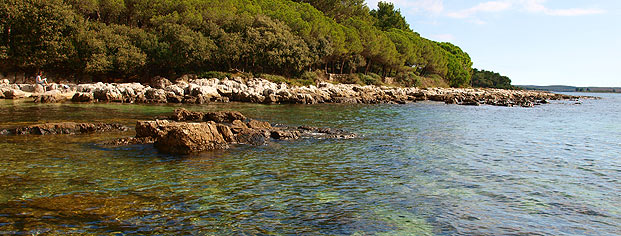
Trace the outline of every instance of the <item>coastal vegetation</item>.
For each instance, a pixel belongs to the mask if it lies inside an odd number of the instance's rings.
[[[0,71],[18,71],[33,74],[40,70],[78,80],[107,81],[111,79],[122,82],[142,81],[153,76],[178,76],[191,73],[208,75],[214,71],[222,71],[220,75],[232,72],[253,75],[273,75],[275,79],[294,78],[299,84],[309,84],[326,74],[349,74],[347,83],[380,84],[382,77],[394,77],[402,85],[415,86],[427,81],[457,87],[471,86],[472,62],[467,53],[451,43],[431,41],[416,33],[392,3],[380,2],[375,10],[370,10],[362,0],[217,0],[4,0],[0,5]]]
[[[496,72],[483,70],[479,70],[475,68],[473,71],[472,77],[471,79],[473,87],[494,88],[505,89],[521,89],[511,85],[511,81],[509,77],[500,74]]]

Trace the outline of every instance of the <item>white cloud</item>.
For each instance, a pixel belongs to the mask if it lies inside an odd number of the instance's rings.
[[[483,13],[501,12],[511,10],[516,10],[520,8],[532,13],[541,13],[553,16],[576,16],[600,14],[605,13],[605,10],[596,8],[579,8],[557,9],[551,9],[545,6],[546,0],[500,0],[496,1],[489,1],[477,4],[473,7],[461,10],[447,12],[445,15],[449,17],[462,19],[469,18],[474,18],[474,22],[482,23],[480,22],[484,22],[476,18],[478,14]]]
[[[592,15],[605,13],[605,10],[596,8],[581,8],[559,9],[551,9],[547,8],[544,4],[547,0],[521,0],[521,3],[524,9],[530,12],[537,13],[543,13],[547,15],[556,16],[573,16]]]
[[[483,2],[469,8],[458,10],[449,10],[445,9],[444,0],[384,0],[391,2],[406,15],[413,13],[419,13],[437,16],[443,16],[460,19],[466,19],[471,22],[477,24],[486,24],[485,20],[481,20],[481,14],[488,13],[494,13],[510,11],[524,10],[528,12],[548,15],[553,16],[577,16],[601,14],[607,11],[597,8],[579,8],[551,9],[545,6],[546,0],[496,0]],[[383,0],[367,0],[367,3],[370,8],[376,8],[378,2]]]
[[[572,16],[591,15],[601,14],[605,13],[605,10],[593,8],[587,9],[573,8],[575,9],[569,9],[549,10],[545,13],[549,15],[560,16]]]
[[[508,1],[490,1],[488,2],[484,2],[477,5],[471,8],[466,9],[458,11],[452,12],[447,13],[447,16],[455,18],[468,18],[480,12],[499,12],[507,10],[511,8],[513,4]]]

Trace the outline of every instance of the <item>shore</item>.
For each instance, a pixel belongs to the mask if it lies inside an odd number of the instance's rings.
[[[173,82],[159,76],[153,79],[150,84],[130,83],[106,83],[76,84],[51,84],[47,86],[28,84],[12,84],[7,80],[0,81],[0,98],[9,99],[20,99],[29,98],[37,102],[47,103],[68,101],[79,102],[155,103],[175,103],[198,104],[213,102],[245,102],[271,104],[305,104],[328,103],[362,103],[366,104],[389,103],[401,104],[427,100],[462,105],[484,105],[532,107],[536,105],[545,104],[550,100],[561,100],[585,98],[581,97],[538,91],[471,88],[422,88],[410,87],[406,88],[368,85],[364,86],[352,84],[335,84],[324,82],[308,86],[294,86],[283,83],[274,83],[261,78],[247,79],[240,78],[226,79],[202,79],[185,76]]]

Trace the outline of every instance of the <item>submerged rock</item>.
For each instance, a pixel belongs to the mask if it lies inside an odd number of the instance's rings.
[[[204,121],[213,121],[219,123],[231,123],[236,120],[240,120],[242,121],[247,119],[242,113],[235,111],[225,111],[221,112],[211,112],[205,113],[204,117]]]
[[[266,137],[265,132],[259,130],[249,129],[245,129],[240,132],[236,134],[236,139],[237,143],[243,144],[258,145],[263,145],[267,143],[269,137]]]
[[[98,132],[117,131],[126,131],[128,128],[120,124],[112,123],[84,123],[64,122],[59,123],[50,123],[40,124],[16,128],[12,129],[8,129],[1,133],[20,135],[25,135],[29,134],[36,135],[69,134],[81,134]]]

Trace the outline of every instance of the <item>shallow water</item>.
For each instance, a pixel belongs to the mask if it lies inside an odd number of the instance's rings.
[[[183,106],[194,111],[238,110],[253,118],[290,125],[308,125],[340,128],[360,134],[359,138],[348,140],[318,140],[278,141],[261,147],[237,146],[231,149],[184,156],[159,155],[150,144],[116,147],[102,145],[106,140],[133,135],[133,131],[91,135],[30,136],[0,136],[0,234],[68,233],[113,234],[292,235],[488,235],[511,234],[538,235],[616,235],[621,228],[621,95],[601,94],[602,100],[584,100],[580,105],[570,101],[557,102],[533,108],[469,107],[427,102],[404,105],[289,105],[227,104]],[[120,122],[132,127],[137,119],[148,119],[168,113],[181,106],[165,105],[92,104],[37,104],[20,101],[0,101],[0,128],[52,121]]]

